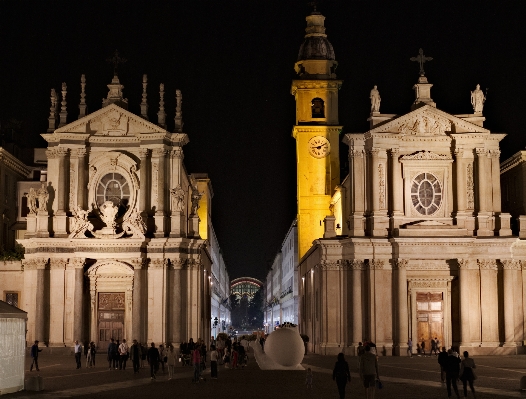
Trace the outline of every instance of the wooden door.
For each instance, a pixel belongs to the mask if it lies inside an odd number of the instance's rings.
[[[425,349],[426,353],[430,353],[431,349],[431,339],[438,338],[440,347],[444,345],[443,340],[443,293],[424,293],[418,292],[416,297],[417,313],[417,335],[415,344],[417,343],[421,345],[423,340],[425,343]]]
[[[125,314],[124,309],[124,293],[99,293],[98,314],[98,345],[99,349],[107,349],[112,337],[115,341],[120,340],[122,343],[124,326],[124,318]]]

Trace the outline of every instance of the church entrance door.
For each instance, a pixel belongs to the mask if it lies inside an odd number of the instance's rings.
[[[98,336],[99,340],[98,345],[100,349],[107,349],[110,342],[111,338],[122,342],[124,329],[125,303],[125,292],[120,293],[99,293],[98,298]]]
[[[417,323],[417,343],[421,345],[425,341],[425,352],[430,354],[431,348],[431,339],[438,338],[440,347],[444,345],[443,334],[443,323],[444,319],[443,314],[443,293],[439,292],[429,292],[425,293],[421,292],[417,292],[416,297]]]

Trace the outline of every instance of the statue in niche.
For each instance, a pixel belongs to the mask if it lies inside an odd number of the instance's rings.
[[[69,238],[85,238],[87,237],[83,234],[87,231],[93,231],[94,227],[91,222],[89,222],[88,218],[89,210],[83,210],[78,204],[76,208],[72,210],[73,215],[72,224],[73,224]]]
[[[193,188],[192,192],[192,196],[191,201],[192,201],[191,214],[194,216],[199,208],[199,202],[203,194],[204,193],[199,193],[197,186]]]
[[[99,211],[101,219],[105,223],[108,228],[115,229],[116,225],[115,219],[117,215],[118,211],[118,207],[114,205],[112,201],[106,201],[99,207]]]
[[[371,112],[379,112],[381,99],[379,92],[377,89],[377,85],[374,85],[374,86],[370,93],[371,105]]]
[[[182,188],[180,184],[177,187],[170,190],[171,195],[172,199],[172,210],[181,211],[179,212],[184,212],[185,204],[185,192]]]
[[[473,107],[475,113],[482,113],[483,107],[484,101],[485,103],[486,98],[483,92],[480,88],[480,84],[477,84],[475,90],[471,92],[471,103]]]
[[[38,211],[41,212],[46,212],[47,214],[47,205],[49,198],[49,193],[47,189],[46,184],[45,182],[42,182],[41,187],[37,192],[38,204],[39,202]]]
[[[33,215],[37,213],[38,212],[37,201],[37,192],[34,188],[30,188],[29,193],[25,194],[26,199],[27,197],[28,202],[29,214]]]

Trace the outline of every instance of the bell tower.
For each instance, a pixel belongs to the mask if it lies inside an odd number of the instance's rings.
[[[296,140],[298,224],[299,258],[303,256],[312,245],[312,241],[324,235],[324,218],[331,213],[329,209],[331,197],[336,186],[340,184],[339,147],[339,135],[342,129],[338,119],[338,92],[343,82],[336,79],[335,69],[338,65],[332,45],[326,37],[324,24],[325,17],[315,10],[305,18],[307,22],[305,40],[300,48],[295,68],[298,78],[292,81],[291,93],[296,99],[296,124],[293,128],[293,136]]]

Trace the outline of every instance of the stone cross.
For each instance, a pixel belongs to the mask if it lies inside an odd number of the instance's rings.
[[[410,60],[413,61],[418,62],[420,66],[420,76],[425,76],[424,68],[424,64],[426,61],[430,61],[434,59],[433,58],[424,56],[424,53],[422,48],[420,48],[419,51],[419,55],[416,57],[411,57]]]

